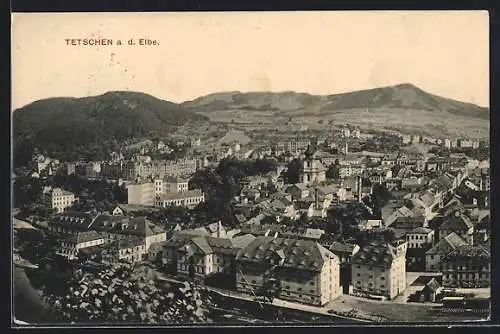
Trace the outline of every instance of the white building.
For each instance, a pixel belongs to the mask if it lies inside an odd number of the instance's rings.
[[[199,190],[189,190],[184,192],[176,193],[166,193],[156,196],[154,203],[155,207],[182,206],[192,208],[197,206],[197,205],[205,200],[204,194]]]
[[[55,209],[57,213],[61,213],[67,208],[72,206],[75,201],[75,195],[72,193],[59,188],[55,188],[51,189],[44,191],[45,202],[50,208]]]

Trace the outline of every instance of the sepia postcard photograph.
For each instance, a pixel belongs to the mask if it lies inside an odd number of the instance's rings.
[[[12,327],[209,326],[310,326],[485,323],[491,317],[489,12],[485,11],[299,11],[295,12],[246,12],[12,13],[11,20],[12,94],[11,227]]]

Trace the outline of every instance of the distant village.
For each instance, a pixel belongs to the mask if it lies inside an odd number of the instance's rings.
[[[77,261],[82,267],[105,268],[120,263],[152,263],[168,277],[191,280],[205,284],[220,277],[226,284],[222,288],[257,298],[265,289],[276,291],[276,298],[306,305],[323,306],[345,295],[380,301],[405,300],[422,303],[455,302],[464,298],[460,291],[472,292],[491,287],[490,229],[490,175],[489,160],[476,160],[460,149],[478,149],[488,144],[475,139],[459,138],[436,138],[390,131],[380,134],[366,133],[354,126],[344,125],[327,134],[310,134],[304,126],[294,133],[259,136],[231,130],[216,141],[202,137],[179,140],[176,146],[185,148],[186,154],[177,160],[155,159],[158,154],[168,154],[177,149],[160,140],[150,140],[112,153],[107,161],[59,161],[42,154],[34,155],[29,177],[42,180],[57,175],[74,175],[87,180],[100,180],[125,188],[127,200],[101,210],[80,210],[90,194],[73,192],[57,185],[45,184],[39,201],[54,211],[47,220],[30,213],[18,218],[46,230],[57,242],[56,254],[70,261]],[[213,170],[227,158],[242,161],[273,160],[276,168],[261,175],[245,176],[237,195],[229,200],[235,211],[231,223],[223,219],[213,219],[194,226],[182,221],[158,221],[144,213],[178,207],[190,212],[217,196],[207,185],[201,186],[192,178],[201,170]],[[376,208],[382,192],[387,198],[382,207]],[[290,182],[293,164],[297,166],[295,182]],[[396,143],[397,149],[390,149],[385,141]],[[423,150],[424,146],[437,148],[435,153]],[[349,215],[349,207],[364,213]],[[354,234],[364,236],[361,244]],[[340,212],[347,212],[345,216],[334,216]],[[334,231],[326,226],[340,226]]]

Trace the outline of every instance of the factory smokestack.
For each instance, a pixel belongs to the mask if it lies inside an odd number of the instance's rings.
[[[358,202],[361,203],[362,201],[362,179],[360,175],[359,177],[358,175],[356,184],[357,186],[357,190]]]

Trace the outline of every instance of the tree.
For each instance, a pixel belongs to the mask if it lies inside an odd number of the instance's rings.
[[[285,182],[289,184],[294,184],[299,182],[300,180],[300,173],[302,166],[301,161],[297,159],[294,159],[288,163],[287,168],[284,174]]]
[[[333,164],[329,166],[326,172],[326,177],[330,179],[338,179],[340,176],[339,166],[334,164]]]
[[[209,321],[207,307],[210,300],[207,290],[201,290],[186,282],[181,286],[166,286],[159,283],[155,273],[146,268],[141,271],[135,271],[129,266],[123,264],[96,274],[78,270],[68,283],[66,291],[59,295],[50,295],[47,299],[47,303],[54,309],[54,316],[56,320],[77,323],[101,322],[108,323],[147,324],[179,324],[200,323]]]

